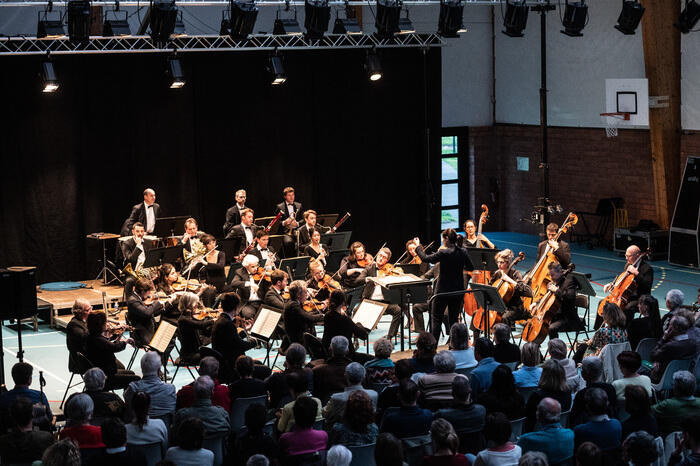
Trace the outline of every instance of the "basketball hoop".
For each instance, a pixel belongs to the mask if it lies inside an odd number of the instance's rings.
[[[624,112],[609,112],[607,113],[600,113],[601,118],[602,118],[606,125],[606,136],[609,138],[618,136],[618,127],[622,121],[630,121],[630,113]]]

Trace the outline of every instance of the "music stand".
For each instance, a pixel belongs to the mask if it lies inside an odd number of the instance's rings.
[[[333,274],[338,271],[343,258],[349,254],[349,250],[345,249],[330,252],[326,260],[326,272]]]
[[[270,217],[263,217],[254,219],[254,225],[264,228],[276,217],[272,216]],[[276,222],[269,232],[270,235],[275,235],[278,233],[281,223],[282,222]]]
[[[501,251],[499,249],[479,248],[466,248],[472,266],[471,270],[467,264],[465,264],[465,270],[482,271],[482,270],[489,271],[494,271],[498,269],[495,259],[495,255]]]
[[[310,256],[299,256],[301,257],[287,258],[283,259],[278,268],[288,273],[290,280],[302,279],[306,279],[306,273],[310,259]]]
[[[596,296],[596,292],[592,287],[588,278],[585,274],[578,272],[573,271],[569,273],[575,281],[578,289],[579,293],[589,296]]]
[[[224,252],[226,259],[226,265],[230,264],[234,259],[234,258],[240,254],[241,250],[242,237],[236,235],[236,237],[221,239],[217,239],[217,244],[221,246],[221,250]]]
[[[500,314],[506,311],[506,306],[502,298],[498,292],[498,289],[493,286],[475,283],[470,283],[471,290],[479,307],[483,308],[486,312],[493,310]],[[488,314],[485,323],[484,334],[486,338],[490,338],[490,330]]]
[[[409,274],[413,275],[418,276],[422,275],[420,270],[421,264],[398,264],[397,267],[401,268],[405,274]]]
[[[276,258],[280,258],[283,251],[283,239],[285,235],[269,235],[268,248],[270,245],[275,252]]]
[[[280,310],[264,305],[262,305],[258,310],[254,318],[254,322],[250,332],[250,336],[264,343],[266,347],[266,356],[262,364],[269,364],[270,359],[271,343],[272,336],[276,329],[282,317]]]
[[[321,243],[327,246],[330,252],[338,250],[347,250],[350,243],[351,231],[343,231],[345,232],[326,233],[321,236]]]
[[[336,224],[338,218],[338,214],[319,214],[316,218],[317,225],[320,225],[330,229]]]
[[[180,244],[181,245],[149,249],[146,253],[146,257],[142,268],[147,268],[159,266],[164,263],[174,264],[182,260],[184,245]]]
[[[157,218],[155,226],[154,225],[153,235],[158,237],[163,238],[171,236],[177,236],[175,232],[178,225],[182,225],[183,231],[184,233],[184,222],[191,216],[175,216],[173,217],[167,217]]]

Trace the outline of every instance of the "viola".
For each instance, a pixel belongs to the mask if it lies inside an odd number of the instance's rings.
[[[324,307],[325,307],[325,303],[322,301],[317,300],[313,298],[309,299],[307,299],[302,305],[303,309],[308,312],[312,312],[317,311],[322,312]]]
[[[597,312],[602,317],[604,308],[606,303],[612,303],[617,304],[623,310],[629,301],[629,297],[633,294],[637,287],[634,275],[627,271],[628,267],[626,267],[624,272],[617,276],[612,285],[607,296],[602,300],[600,301]],[[647,249],[643,254],[642,252],[633,265],[637,269],[641,263],[642,259],[651,254],[651,249]]]
[[[271,272],[267,271],[262,267],[258,267],[257,271],[253,274],[253,280],[257,282],[259,282],[263,280],[264,279],[269,282],[271,281]]]
[[[361,259],[356,261],[358,266],[362,268],[369,266],[373,261],[373,259],[371,255],[366,253],[363,259]]]
[[[216,320],[221,315],[222,311],[220,308],[216,310],[209,308],[205,308],[196,313],[193,313],[192,317],[196,320],[200,320],[211,319]]]
[[[391,276],[402,275],[404,272],[400,267],[387,263],[381,267],[377,269],[377,275],[380,277]]]
[[[552,318],[560,308],[561,303],[556,298],[555,293],[547,289],[546,293],[542,297],[531,311],[532,317],[528,322],[522,332],[522,340],[529,342],[534,342],[540,345],[548,335],[549,326]],[[562,275],[564,277],[574,270],[574,264],[570,264]],[[546,290],[546,283],[550,283],[552,279],[547,279],[544,285]]]
[[[326,289],[330,292],[337,290],[341,290],[342,288],[339,282],[333,279],[331,275],[325,274],[321,280],[317,280],[317,284],[319,289]]]
[[[418,264],[418,265],[422,264],[422,261],[418,255],[415,255],[411,260],[409,263],[410,264]]]
[[[194,292],[198,290],[202,285],[197,279],[192,279],[188,280],[181,276],[179,276],[178,280],[174,283],[172,285],[173,290],[178,291],[190,291]]]

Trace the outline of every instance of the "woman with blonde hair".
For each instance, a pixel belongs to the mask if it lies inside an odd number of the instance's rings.
[[[424,457],[421,466],[467,466],[470,464],[466,457],[462,454],[457,453],[459,445],[459,439],[451,423],[444,419],[438,418],[432,422],[430,432],[433,450],[433,455]]]

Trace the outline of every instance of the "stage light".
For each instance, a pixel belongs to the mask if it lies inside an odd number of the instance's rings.
[[[127,19],[104,19],[103,26],[103,36],[130,36],[131,32],[129,24]]]
[[[460,0],[455,1],[441,1],[440,6],[440,12],[438,24],[438,34],[444,37],[451,38],[459,37],[459,33],[466,32],[463,22],[463,12],[464,6]]]
[[[634,35],[643,15],[645,8],[636,0],[623,0],[623,6],[620,14],[618,18],[618,24],[614,27],[626,35]]]
[[[47,15],[53,11],[52,6],[52,2],[49,2],[47,9],[42,12],[38,12],[37,34],[37,38],[57,39],[65,36],[63,21],[63,18],[59,15],[58,19],[48,19]]]
[[[512,3],[506,0],[506,11],[503,22],[505,29],[503,33],[511,37],[523,37],[523,30],[526,28],[528,12],[529,9],[524,0],[520,2],[514,2]]]
[[[561,32],[566,35],[573,37],[578,37],[583,36],[582,32],[588,20],[588,6],[584,4],[584,0],[574,3],[570,3],[566,0],[566,3],[564,15],[562,22],[564,28]]]
[[[52,61],[44,61],[41,65],[42,93],[52,93],[59,89],[59,84],[53,65]]]
[[[381,79],[383,75],[380,61],[378,56],[375,50],[371,50],[373,51],[368,52],[365,68],[367,74],[370,81],[377,81]]]
[[[184,73],[182,69],[181,63],[179,59],[175,57],[168,57],[168,65],[166,73],[170,81],[169,87],[172,89],[178,89],[184,87],[186,83]]]
[[[693,29],[700,19],[700,5],[694,0],[686,0],[685,7],[679,16],[678,21],[673,25],[678,29],[685,34],[689,33]]]
[[[410,20],[408,10],[406,10],[406,16],[399,19],[398,28],[399,26],[399,33],[403,34],[412,33],[416,33],[414,26]]]
[[[377,0],[377,9],[375,23],[377,34],[380,38],[390,38],[396,33],[400,31],[399,26],[399,21],[401,9],[401,5],[398,0]]]
[[[156,0],[151,4],[150,13],[150,27],[152,39],[157,42],[164,42],[169,40],[174,31],[178,13],[178,9],[174,0]]]
[[[328,0],[305,0],[305,25],[307,38],[308,37],[315,40],[321,38],[328,29],[328,26],[330,18],[330,8],[328,5]]]
[[[91,20],[90,11],[91,9],[89,0],[69,0],[67,4],[67,15],[68,33],[69,37],[72,42],[84,42],[89,40],[89,36]]]
[[[334,24],[333,34],[361,34],[362,32],[359,23],[357,19],[351,18],[341,18],[337,17]]]
[[[243,2],[231,1],[230,6],[229,27],[230,31],[229,33],[232,38],[236,40],[244,40],[251,34],[252,34],[259,10],[253,2]]]
[[[270,56],[268,66],[268,71],[270,74],[272,79],[271,82],[272,85],[280,85],[286,83],[287,77],[282,58],[276,54]]]
[[[183,19],[182,17],[183,13],[182,11],[179,11],[175,22],[172,35],[175,37],[183,37],[187,36]]]
[[[296,18],[292,19],[281,19],[277,18],[274,23],[273,30],[273,35],[301,35],[302,31]]]

